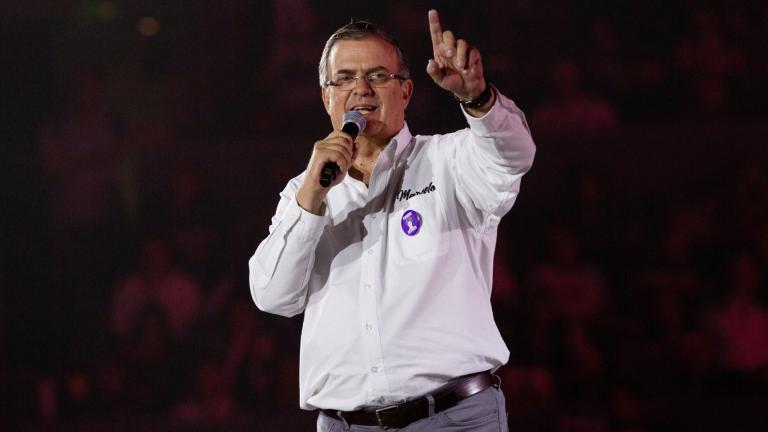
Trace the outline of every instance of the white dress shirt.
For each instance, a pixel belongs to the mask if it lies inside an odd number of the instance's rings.
[[[304,409],[354,410],[361,407],[383,406],[415,398],[436,389],[454,377],[499,367],[508,361],[509,352],[495,324],[490,303],[493,256],[499,219],[514,205],[522,177],[531,165],[536,150],[523,114],[512,101],[497,93],[497,101],[483,118],[466,117],[470,128],[444,135],[412,136],[406,124],[380,154],[367,186],[349,175],[326,195],[324,215],[312,215],[297,205],[295,195],[307,172],[291,180],[284,189],[266,239],[259,246],[249,262],[250,293],[259,309],[289,317],[304,312],[300,359],[300,406]]]

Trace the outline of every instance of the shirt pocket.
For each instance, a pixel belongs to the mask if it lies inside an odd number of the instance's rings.
[[[436,258],[445,254],[450,247],[451,235],[442,198],[437,192],[409,200],[404,200],[396,203],[394,211],[389,216],[389,250],[395,263],[402,264],[409,264]]]

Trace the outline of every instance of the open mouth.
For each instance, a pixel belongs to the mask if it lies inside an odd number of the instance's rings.
[[[353,106],[351,110],[360,112],[364,114],[371,113],[376,111],[378,107],[373,105],[363,104],[359,104],[361,105],[357,105]]]

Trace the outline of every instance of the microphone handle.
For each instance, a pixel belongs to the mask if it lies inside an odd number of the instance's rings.
[[[319,182],[321,186],[326,187],[330,186],[336,178],[340,170],[339,166],[334,162],[327,162],[322,169]],[[353,121],[346,121],[343,125],[341,130],[351,136],[353,140],[357,137],[360,129],[358,125]]]
[[[321,186],[325,187],[329,187],[335,179],[338,174],[340,170],[339,166],[334,162],[326,162],[321,172],[319,182]]]

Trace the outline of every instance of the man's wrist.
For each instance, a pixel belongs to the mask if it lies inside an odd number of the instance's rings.
[[[324,199],[323,198],[309,192],[307,192],[302,189],[296,192],[295,198],[298,206],[304,210],[312,214],[317,215],[321,215],[324,213],[325,207]]]
[[[467,107],[462,104],[464,111],[471,116],[478,118],[482,117],[490,111],[495,103],[497,97],[497,93],[495,88],[489,84],[487,84],[486,91],[491,95],[484,102],[483,104],[476,108]]]
[[[485,88],[481,94],[476,97],[472,99],[467,100],[460,97],[454,94],[453,96],[464,108],[471,109],[476,109],[484,107],[493,97],[493,91],[491,87],[490,83],[486,82]]]

